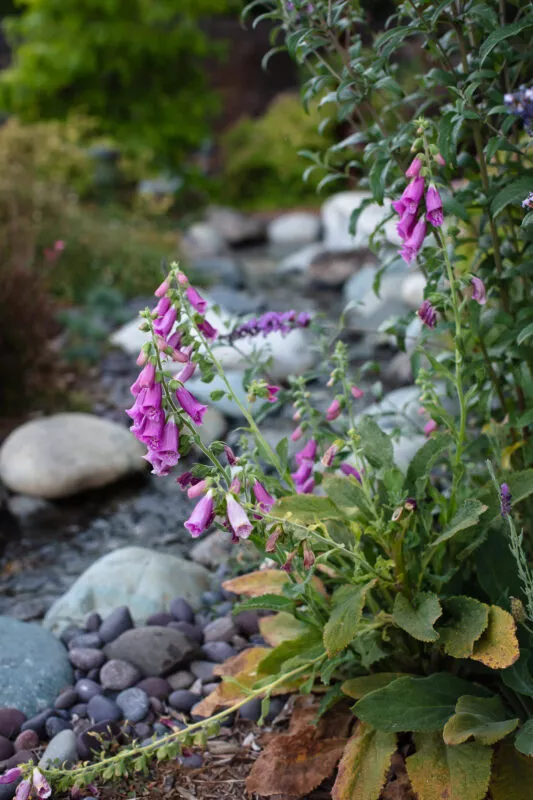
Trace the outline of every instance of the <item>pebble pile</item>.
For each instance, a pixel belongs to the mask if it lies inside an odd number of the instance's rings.
[[[222,589],[204,592],[202,609],[196,614],[184,598],[178,597],[171,601],[168,612],[159,612],[149,617],[144,625],[136,627],[127,606],[119,607],[102,620],[97,613],[90,614],[83,627],[70,626],[60,635],[73,668],[74,682],[62,688],[53,705],[31,718],[15,708],[0,708],[0,773],[24,761],[32,760],[45,767],[58,762],[67,765],[92,759],[101,747],[100,738],[114,737],[124,744],[132,740],[146,742],[169,733],[168,725],[185,726],[188,721],[198,721],[202,718],[195,714],[195,706],[214,689],[220,679],[213,674],[215,666],[248,647],[265,643],[259,632],[257,613],[248,610],[232,617],[234,595]],[[260,700],[252,700],[240,709],[241,718],[257,721],[261,713]],[[182,757],[185,766],[199,766],[200,755]],[[277,697],[269,716],[274,716],[282,709],[283,701]]]

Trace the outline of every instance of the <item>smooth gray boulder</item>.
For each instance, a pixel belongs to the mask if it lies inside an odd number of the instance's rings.
[[[143,622],[154,613],[167,610],[172,598],[182,595],[195,610],[200,607],[202,593],[210,588],[210,573],[202,566],[169,554],[138,547],[129,547],[119,549],[102,557],[88,568],[75,582],[69,590],[52,605],[45,617],[43,625],[57,634],[70,624],[81,625],[90,613],[98,612],[103,619],[119,606],[128,606],[134,621],[138,624]]]

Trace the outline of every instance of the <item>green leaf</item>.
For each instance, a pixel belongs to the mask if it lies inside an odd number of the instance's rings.
[[[357,702],[353,712],[362,720],[372,725],[379,730],[392,731],[427,731],[440,730],[453,714],[457,701],[462,694],[473,693],[484,697],[488,693],[482,688],[447,673],[436,673],[428,677],[405,677],[397,679],[384,688],[370,693]]]
[[[513,472],[502,476],[501,480],[506,482],[509,486],[512,496],[514,506],[522,500],[533,494],[533,469]],[[482,494],[481,499],[488,508],[484,521],[488,524],[500,518],[500,499],[492,484]]]
[[[373,515],[373,510],[361,486],[352,478],[329,475],[325,477],[322,485],[326,493],[330,499],[336,506],[344,511],[351,510],[360,509],[368,515]]]
[[[418,800],[484,800],[489,786],[491,771],[492,750],[476,743],[467,743],[451,747],[445,745],[440,734],[423,734],[415,737],[416,753],[407,758],[406,764],[408,775]]]
[[[361,448],[364,456],[372,466],[379,468],[381,467],[390,468],[394,466],[392,441],[387,434],[383,432],[375,420],[368,416],[364,416],[360,421],[357,427],[357,432],[360,437]]]
[[[285,662],[298,657],[304,662],[320,655],[320,651],[324,652],[320,640],[320,635],[318,631],[313,630],[304,635],[294,639],[287,640],[273,649],[259,662],[257,670],[260,673],[270,674],[275,674],[279,672]]]
[[[365,602],[367,592],[373,582],[358,586],[343,586],[336,590],[332,598],[333,610],[324,628],[323,641],[329,656],[333,656],[345,649],[355,637]]]
[[[438,460],[452,445],[453,441],[450,435],[438,435],[428,440],[417,452],[408,467],[406,477],[406,486],[409,493],[414,494],[417,499],[423,496],[425,492],[426,483],[434,466]]]
[[[211,401],[215,402],[218,401],[224,397],[226,393],[225,390],[218,389],[220,390],[214,390],[210,393],[210,397]]]
[[[439,637],[433,626],[436,621],[442,614],[442,609],[437,595],[433,593],[422,593],[414,597],[411,603],[403,594],[397,594],[394,601],[393,618],[395,624],[419,641],[428,642],[436,641]]]
[[[493,769],[493,776],[490,786],[492,800],[531,800],[533,781],[533,759],[518,752],[512,744],[504,743],[496,750]]]
[[[533,719],[529,719],[522,727],[515,738],[515,748],[521,753],[527,756],[533,756]]]
[[[444,727],[443,734],[444,742],[449,745],[456,745],[465,742],[471,737],[481,744],[492,745],[504,738],[518,726],[519,718],[511,718],[498,697],[482,698],[465,695],[458,699],[454,715],[449,719]]]
[[[462,120],[456,116],[455,112],[449,112],[442,117],[439,127],[438,134],[438,148],[447,163],[452,165],[456,163],[457,146],[462,125]]]
[[[352,643],[352,647],[358,655],[360,660],[361,665],[365,670],[369,670],[373,665],[389,655],[382,647],[383,641],[381,631],[369,629],[371,630],[363,630]]]
[[[533,211],[529,211],[524,217],[521,224],[521,227],[529,227],[533,225]]]
[[[443,533],[432,543],[431,548],[434,549],[454,536],[461,531],[473,526],[478,523],[480,515],[484,513],[487,508],[478,500],[474,499],[470,499],[465,501]]]
[[[492,215],[496,217],[500,213],[509,205],[513,203],[520,203],[528,195],[531,190],[532,176],[524,176],[508,184],[498,192],[492,201],[491,208]]]
[[[289,611],[294,608],[295,604],[294,600],[282,596],[271,594],[267,594],[257,597],[251,597],[235,605],[232,611],[233,614],[238,614],[246,610],[265,610],[278,612],[283,611]]]
[[[488,36],[484,41],[479,50],[479,64],[482,66],[487,57],[494,48],[501,42],[509,38],[517,35],[529,28],[533,27],[533,23],[529,17],[525,19],[499,28]]]
[[[533,676],[530,669],[531,657],[531,651],[525,648],[521,648],[519,660],[514,664],[506,669],[502,670],[500,674],[505,685],[517,693],[529,697],[533,697]]]
[[[393,681],[400,677],[405,677],[404,674],[396,672],[380,672],[373,674],[354,678],[343,682],[341,687],[344,694],[357,700],[369,693],[382,688],[388,685]]]
[[[274,516],[283,517],[287,514],[291,514],[295,521],[311,524],[328,519],[339,519],[341,516],[339,511],[329,498],[311,495],[289,495],[278,500],[271,511]]]
[[[347,743],[339,765],[336,781],[332,790],[332,800],[375,800],[379,796],[384,785],[390,765],[392,756],[396,749],[396,735],[377,731],[366,725],[359,723],[356,728],[356,732]]]
[[[275,449],[280,461],[282,468],[285,469],[288,463],[288,451],[289,445],[287,436],[279,441]]]
[[[530,323],[518,334],[517,339],[517,344],[520,345],[529,338],[533,335],[533,323]]]
[[[445,651],[449,655],[455,658],[469,658],[473,653],[475,644],[487,628],[489,619],[489,607],[476,599],[464,596],[450,597],[444,601],[444,609],[449,620],[442,626],[437,629]]]

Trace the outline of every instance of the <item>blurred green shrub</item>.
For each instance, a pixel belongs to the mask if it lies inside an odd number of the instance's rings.
[[[198,24],[205,17],[226,12],[235,5],[234,0],[62,0],[20,0],[21,14],[4,19],[4,27],[13,51],[13,64],[0,74],[0,107],[28,121],[66,117],[73,112],[80,112],[93,119],[99,132],[113,137],[123,149],[135,152],[152,150],[161,165],[178,167],[184,154],[197,147],[209,131],[209,119],[216,111],[216,96],[208,91],[204,67],[206,55],[212,57],[217,51]]]
[[[310,162],[298,155],[298,151],[322,149],[334,143],[333,132],[328,128],[322,135],[318,129],[323,117],[315,104],[307,112],[302,108],[301,99],[295,94],[287,93],[278,96],[262,117],[255,119],[244,117],[227,132],[222,142],[223,173],[220,183],[220,200],[228,204],[250,209],[268,209],[298,205],[317,205],[324,196],[317,193],[317,186],[322,176],[315,172],[305,184],[302,180],[302,174]]]

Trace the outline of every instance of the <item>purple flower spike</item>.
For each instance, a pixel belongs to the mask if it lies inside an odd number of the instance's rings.
[[[265,488],[257,479],[253,485],[253,489],[255,497],[260,509],[265,512],[269,511],[275,503],[275,499]]]
[[[175,308],[171,307],[163,316],[154,321],[154,332],[165,338],[169,335],[176,321],[177,313]]]
[[[18,767],[7,770],[4,774],[0,775],[0,784],[9,784],[14,782],[18,780],[22,775],[22,770]]]
[[[436,322],[436,312],[429,300],[424,300],[420,307],[418,311],[418,315],[419,317],[425,325],[432,329],[435,328]]]
[[[202,425],[203,419],[208,407],[202,404],[184,387],[180,387],[176,392],[176,396],[182,408],[190,417],[196,425]]]
[[[398,234],[403,241],[407,240],[411,235],[415,226],[416,222],[416,214],[411,214],[407,211],[405,211],[402,216],[396,227]]]
[[[218,330],[211,325],[205,318],[202,322],[198,323],[198,328],[208,340],[214,341],[218,335]]]
[[[436,187],[432,183],[427,190],[425,201],[426,203],[426,218],[434,227],[440,227],[443,223],[443,217],[442,200]]]
[[[195,507],[190,517],[185,523],[185,527],[191,534],[195,538],[201,535],[210,525],[214,517],[214,507],[213,492],[211,489],[198,503]]]
[[[404,191],[400,199],[392,203],[393,208],[402,216],[406,211],[410,214],[416,214],[418,207],[424,191],[425,181],[423,177],[415,177],[408,185]]]
[[[420,218],[414,227],[408,239],[404,243],[403,247],[400,254],[405,261],[409,264],[412,262],[420,250],[426,235],[427,226],[423,218]]]
[[[334,399],[328,408],[326,412],[326,421],[333,421],[339,417],[341,413],[341,405],[339,399]]]
[[[413,160],[408,168],[405,173],[405,176],[409,178],[415,178],[419,176],[422,167],[422,163],[421,159],[417,155]]]
[[[231,527],[236,536],[241,539],[248,539],[253,527],[243,508],[229,492],[226,496],[226,506],[228,519]]]
[[[196,311],[202,315],[204,315],[206,311],[207,307],[207,301],[203,299],[197,290],[193,287],[189,286],[186,291],[187,298]]]
[[[472,299],[479,303],[481,305],[485,305],[487,301],[486,292],[485,286],[483,282],[480,278],[474,276],[471,281],[473,286]]]
[[[33,773],[33,786],[37,793],[40,800],[47,800],[51,795],[51,788],[48,782],[38,768],[34,768]]]
[[[26,779],[21,782],[18,786],[16,790],[15,796],[15,800],[28,800],[31,790],[32,786],[30,781]]]
[[[505,518],[511,513],[511,508],[512,496],[509,487],[507,483],[502,483],[500,487],[500,498],[501,516]]]
[[[349,477],[353,477],[360,483],[362,483],[362,479],[361,474],[358,470],[347,462],[343,462],[340,466],[340,469],[343,474]]]
[[[305,460],[309,460],[313,461],[316,459],[317,449],[317,441],[314,439],[310,439],[307,443],[304,448],[295,454],[295,459],[297,464],[300,465]]]

